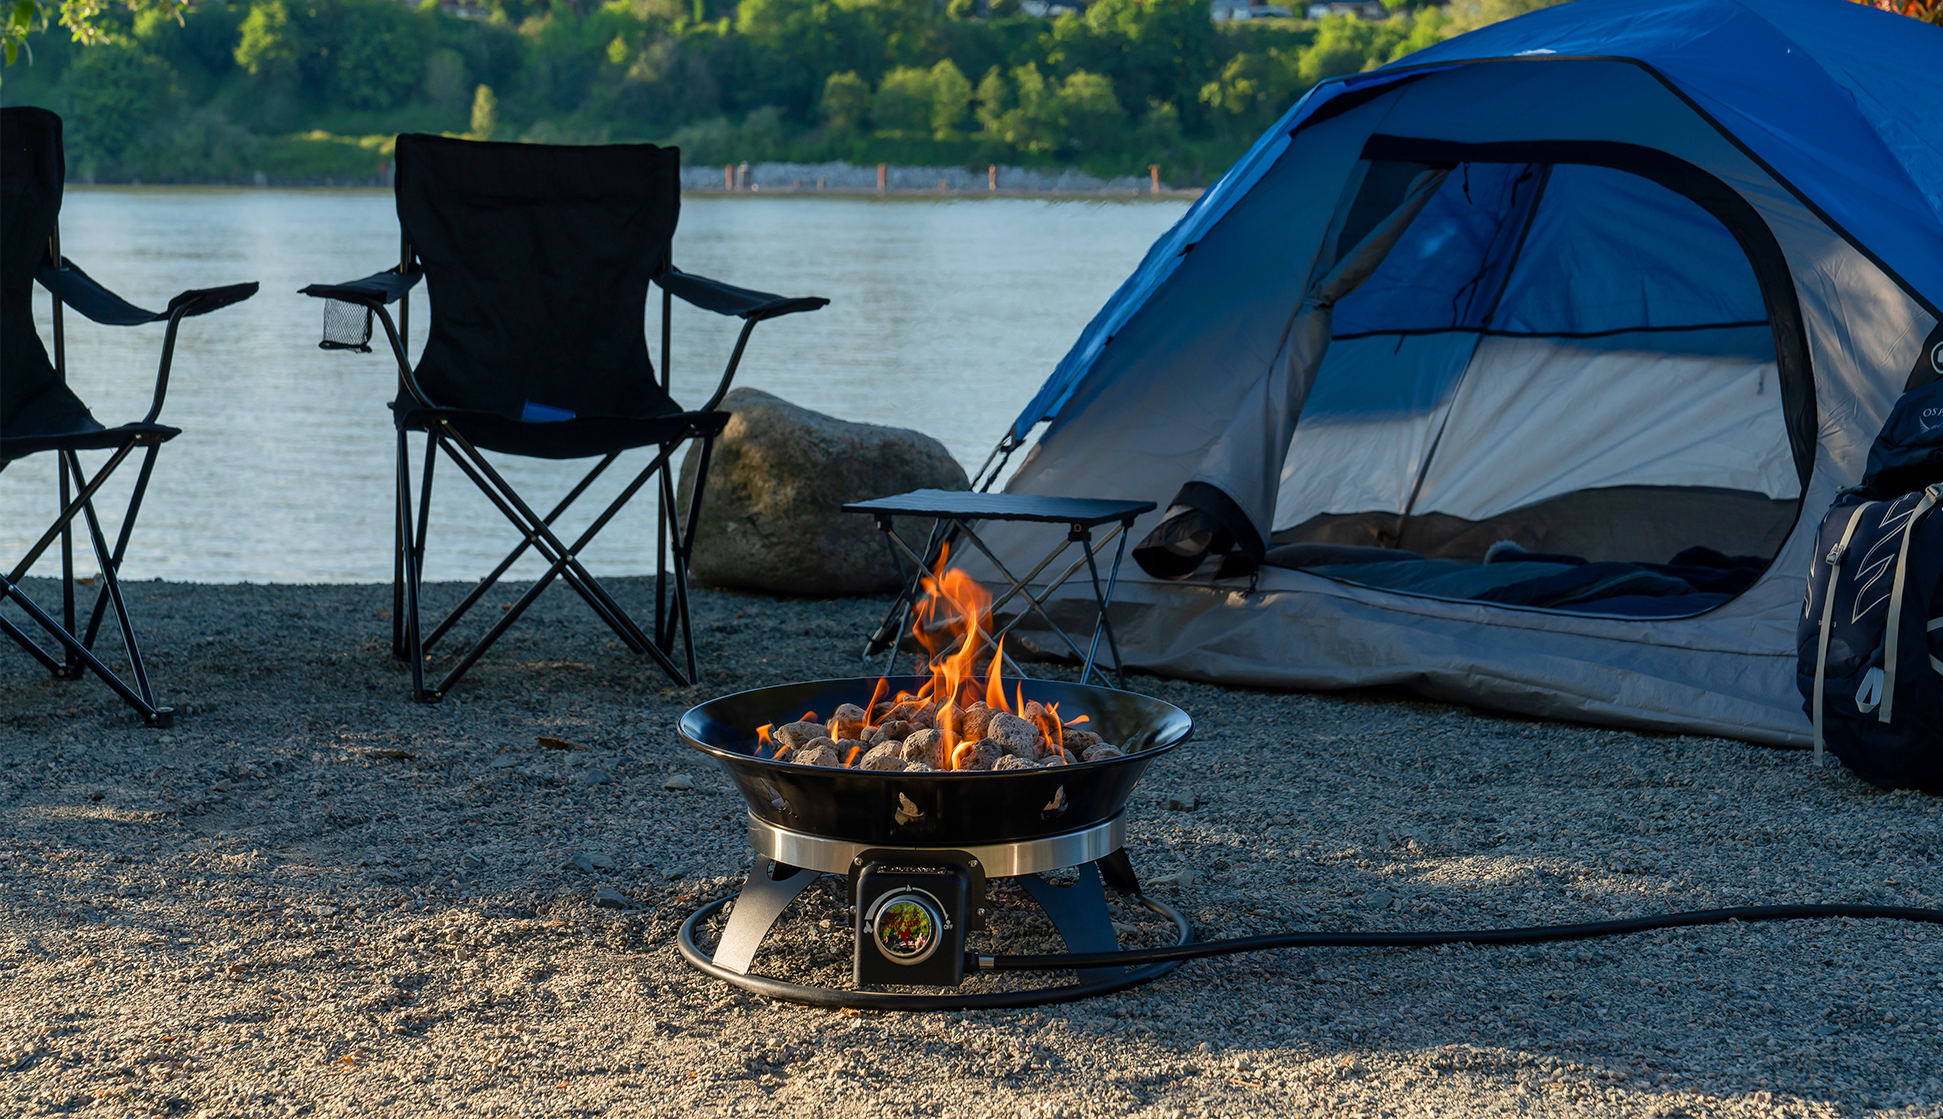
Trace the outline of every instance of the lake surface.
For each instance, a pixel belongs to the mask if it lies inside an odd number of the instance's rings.
[[[185,432],[164,448],[123,571],[125,579],[310,582],[383,581],[391,577],[393,434],[389,411],[396,371],[379,338],[371,355],[318,350],[323,302],[294,294],[308,282],[353,280],[395,263],[399,235],[390,195],[378,190],[70,189],[64,209],[63,250],[89,273],[140,306],[159,307],[180,290],[253,279],[263,284],[254,300],[183,324],[163,420]],[[937,437],[973,473],[1101,304],[1187,206],[1177,201],[947,200],[700,197],[685,199],[674,259],[684,270],[763,290],[830,297],[829,308],[759,325],[735,382],[847,419],[915,428]],[[137,420],[146,411],[164,327],[108,328],[67,315],[70,381],[105,425]],[[477,579],[518,540],[512,527],[446,462],[434,497],[428,577]],[[0,472],[0,561],[11,566],[53,518],[57,502],[53,457],[36,455]],[[676,304],[673,395],[694,407],[716,384],[740,323]],[[626,574],[653,570],[654,507],[645,492],[600,535],[587,560],[596,571]],[[590,464],[494,457],[532,505],[548,507]],[[634,451],[580,501],[574,532],[620,487]],[[100,504],[111,537],[135,470],[125,465],[122,484]],[[413,301],[414,343],[424,339],[423,287]],[[52,343],[46,294],[36,288],[42,337]],[[77,534],[77,569],[95,570],[84,536]],[[647,328],[658,338],[658,299],[652,299]],[[544,570],[529,559],[515,574]],[[51,557],[35,573],[58,572]]]

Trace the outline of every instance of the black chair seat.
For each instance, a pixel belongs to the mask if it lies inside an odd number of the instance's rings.
[[[718,435],[730,418],[729,412],[686,412],[654,417],[590,416],[555,422],[525,422],[494,413],[467,410],[414,407],[402,411],[401,422],[406,431],[427,431],[444,418],[469,442],[483,449],[529,457],[567,459],[599,456],[639,447],[665,444],[694,435]]]
[[[62,433],[0,438],[0,462],[9,462],[32,454],[50,451],[74,451],[115,449],[131,443],[138,445],[157,445],[167,442],[181,433],[181,429],[157,423],[134,422],[107,429],[96,424],[92,428]]]

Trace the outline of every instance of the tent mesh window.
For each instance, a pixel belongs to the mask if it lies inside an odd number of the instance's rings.
[[[323,315],[323,336],[318,347],[327,350],[351,350],[363,353],[370,352],[369,342],[373,332],[373,311],[367,307],[345,301],[326,299]]]

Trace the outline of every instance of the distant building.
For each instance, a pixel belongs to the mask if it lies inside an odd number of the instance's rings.
[[[1389,18],[1390,12],[1380,0],[1330,0],[1330,2],[1310,3],[1305,10],[1307,18],[1314,20],[1330,15],[1350,15],[1364,20],[1381,21]]]
[[[1265,18],[1290,18],[1293,13],[1289,8],[1265,3],[1251,3],[1247,0],[1210,0],[1210,16],[1215,22],[1242,21]]]
[[[1084,0],[1020,0],[1020,10],[1028,15],[1043,18],[1055,18],[1064,14],[1081,12],[1084,8]]]

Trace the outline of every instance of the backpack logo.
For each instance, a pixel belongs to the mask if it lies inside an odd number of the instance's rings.
[[[1918,415],[1917,421],[1923,433],[1927,434],[1943,426],[1943,407],[1925,409]],[[1939,346],[1939,353],[1943,353],[1943,346]]]
[[[1878,527],[1883,533],[1864,557],[1857,571],[1858,584],[1851,621],[1858,622],[1863,616],[1884,603],[1893,593],[1893,580],[1887,578],[1894,571],[1895,561],[1901,550],[1900,526],[1911,517],[1920,501],[1921,493],[1913,493],[1898,499],[1885,507],[1883,519]],[[1879,594],[1873,591],[1880,584]]]

